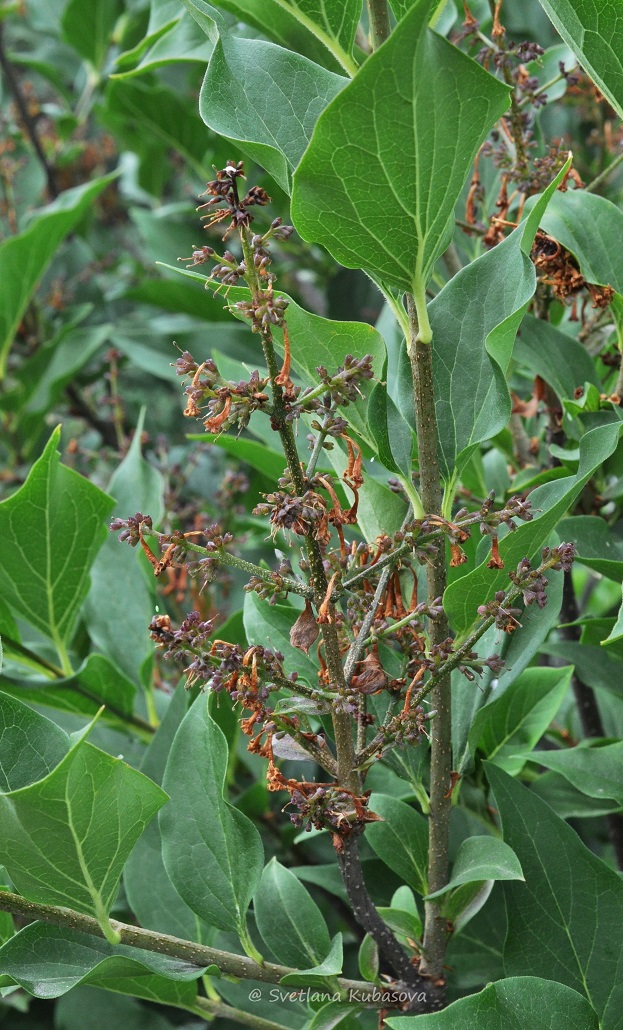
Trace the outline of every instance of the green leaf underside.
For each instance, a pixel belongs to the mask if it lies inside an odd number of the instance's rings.
[[[33,465],[25,483],[17,492],[0,504],[0,534],[5,548],[0,573],[0,588],[5,599],[14,611],[63,649],[72,634],[79,608],[88,590],[90,568],[106,534],[103,522],[113,506],[112,499],[87,480],[61,463],[57,448],[61,432],[58,428],[52,435],[40,459]]]
[[[366,831],[366,839],[378,856],[387,865],[419,893],[423,895],[427,893],[427,864],[428,830],[427,820],[409,805],[388,795],[373,794],[370,803],[371,810],[382,817],[382,821],[370,823]]]
[[[267,170],[288,194],[291,190],[291,176],[309,142],[321,112],[349,81],[315,64],[307,58],[262,40],[238,38],[222,34],[215,46],[200,94],[199,109],[204,122],[217,133],[236,142],[240,148]]]
[[[599,747],[577,746],[567,750],[535,752],[529,757],[531,761],[562,774],[572,785],[586,795],[599,799],[614,799],[623,806],[623,741]]]
[[[561,516],[571,505],[580,492],[584,485],[616,448],[622,428],[614,423],[588,431],[580,442],[580,461],[577,474],[539,487],[532,492],[530,497],[535,515],[533,521],[522,525],[513,533],[507,535],[500,543],[500,553],[508,568],[512,568],[525,556],[533,556],[545,543]],[[452,624],[458,632],[470,626],[476,617],[478,605],[482,604],[498,590],[506,587],[509,579],[505,570],[494,572],[483,563],[474,570],[451,584],[444,595],[444,603]]]
[[[453,865],[450,880],[446,886],[428,897],[440,897],[460,885],[486,880],[523,880],[521,867],[516,855],[508,845],[496,838],[481,835],[467,838],[462,841]]]
[[[566,1030],[599,1030],[598,1018],[586,1000],[578,993],[561,984],[531,976],[507,978],[489,985],[479,993],[456,1001],[442,1012],[414,1017],[389,1017],[386,1021],[393,1030],[529,1030],[551,1030],[564,1026]]]
[[[503,242],[462,269],[440,292],[428,308],[433,336],[434,377],[441,474],[448,480],[458,476],[478,443],[491,438],[505,426],[510,415],[511,405],[506,378],[516,333],[536,285],[536,275],[529,254],[539,222],[565,170],[561,171],[537,201],[529,217]]]
[[[114,899],[123,866],[133,846],[149,821],[167,800],[164,792],[150,780],[126,764],[87,743],[83,735],[44,777],[0,796],[0,856],[18,890],[30,900],[69,907],[105,920]],[[38,741],[51,724],[42,715],[30,720],[24,716],[17,738],[9,730],[7,746],[14,750],[22,744],[24,726],[30,740]],[[2,696],[13,712],[19,703],[11,699],[7,703]]]
[[[287,974],[281,978],[280,983],[287,985],[298,985],[323,986],[331,983],[331,978],[341,974],[343,963],[343,953],[342,934],[338,933],[333,939],[328,953],[325,959],[316,966],[306,969]]]
[[[538,374],[554,389],[559,398],[573,398],[576,387],[583,387],[586,381],[602,388],[594,364],[584,346],[566,332],[562,332],[550,323],[526,313],[523,318],[512,356],[516,361],[529,370],[531,375]]]
[[[329,952],[330,938],[323,916],[306,889],[292,872],[273,859],[263,871],[258,890],[254,898],[254,912],[256,924],[264,942],[280,962],[304,969],[319,965]]]
[[[480,709],[473,722],[469,735],[469,745],[473,754],[478,749],[491,761],[512,775],[517,775],[521,770],[529,754],[539,741],[554,717],[570,684],[572,668],[557,669],[540,667],[527,669],[502,694]]]
[[[547,964],[548,977],[572,988],[585,996],[599,1015],[601,1030],[613,1030],[623,1025],[623,953],[620,947],[620,931],[623,920],[623,884],[617,874],[589,851],[570,827],[554,814],[551,808],[523,786],[493,765],[487,764],[487,772],[501,817],[505,841],[513,848],[522,866],[525,884],[504,884],[508,921],[508,931],[504,952],[505,971],[511,975],[537,975]]]
[[[319,120],[311,143],[294,176],[292,217],[303,238],[323,244],[342,265],[366,270],[389,285],[412,292],[415,280],[425,284],[440,253],[446,244],[454,207],[476,151],[492,125],[508,106],[508,89],[427,26],[432,0],[418,0],[393,32],[387,43],[368,59],[351,84],[331,103]]]
[[[601,0],[539,0],[562,38],[577,56],[578,60],[621,117],[623,116],[623,11],[618,2],[605,3]]]
[[[61,929],[43,923],[33,923],[24,928],[0,950],[0,962],[3,972],[34,996],[47,999],[59,997],[80,984],[89,984],[151,1000],[181,1007],[191,1007],[196,996],[195,981],[204,970],[188,962],[130,946],[110,944],[104,940],[75,930]]]
[[[191,910],[211,925],[223,930],[244,932],[246,911],[259,882],[263,866],[263,850],[259,833],[249,819],[228,804],[223,795],[228,759],[227,743],[223,734],[209,714],[206,695],[200,695],[182,721],[172,745],[163,782],[172,802],[164,808],[160,818],[165,868],[175,888]]]
[[[0,280],[3,284],[0,302],[0,379],[4,377],[7,356],[20,322],[39,281],[63,239],[68,235],[92,205],[96,198],[115,177],[110,175],[64,192],[51,204],[39,210],[27,228],[19,234],[8,238],[0,246]]]

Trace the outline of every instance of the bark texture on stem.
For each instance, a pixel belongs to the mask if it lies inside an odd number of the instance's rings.
[[[367,8],[370,32],[370,42],[373,52],[382,45],[389,36],[391,32],[387,0],[367,0]]]
[[[431,773],[429,827],[428,884],[430,894],[440,889],[448,883],[448,845],[452,779],[450,675],[439,681],[430,696],[432,707],[436,713],[431,723]],[[410,329],[408,345],[413,377],[420,478],[420,493],[426,514],[441,514],[442,490],[438,456],[438,435],[434,399],[432,346],[418,341],[419,330],[414,300],[408,295],[407,302]],[[442,978],[447,939],[446,922],[436,901],[425,902],[424,956],[421,970],[434,980]],[[446,557],[444,541],[427,566],[428,603],[444,594],[446,583]],[[449,636],[448,620],[443,616],[430,622],[430,645],[439,644]]]

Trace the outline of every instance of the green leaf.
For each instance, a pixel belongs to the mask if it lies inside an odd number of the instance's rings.
[[[585,996],[599,1015],[602,1030],[620,1027],[623,998],[623,951],[613,943],[620,939],[620,929],[623,919],[623,884],[620,877],[587,849],[573,830],[553,813],[549,806],[494,765],[487,764],[487,772],[501,817],[505,840],[517,854],[525,877],[525,884],[504,884],[508,921],[508,931],[504,953],[505,971],[515,975],[534,975],[542,972],[545,959],[549,978],[564,983]]]
[[[422,924],[417,909],[415,912],[402,910],[395,907],[387,907],[379,906],[378,911],[383,919],[397,935],[405,939],[416,941],[420,940],[422,933]]]
[[[609,636],[601,643],[606,647],[612,647],[620,643],[623,638],[623,597],[618,613],[616,621],[611,630]]]
[[[503,429],[510,417],[511,405],[506,376],[511,359],[516,332],[536,287],[535,269],[529,255],[539,221],[567,168],[568,164],[537,200],[530,216],[500,244],[463,268],[440,292],[429,307],[433,346],[435,403],[439,433],[440,465],[443,477],[452,483],[457,479],[478,443],[490,438]]]
[[[564,519],[559,525],[558,532],[561,538],[574,541],[576,548],[576,559],[589,568],[617,582],[623,581],[623,539],[601,518],[594,516],[576,516]]]
[[[555,1026],[564,1026],[566,1030],[599,1030],[599,1022],[593,1009],[581,995],[561,984],[531,976],[504,978],[489,985],[480,993],[458,1000],[439,1013],[414,1017],[390,1017],[385,1020],[393,1030],[528,1030],[550,1030]]]
[[[565,750],[534,752],[530,757],[530,761],[560,773],[574,786],[583,793],[597,799],[614,799],[623,805],[623,741],[607,745],[599,746],[580,745]]]
[[[523,767],[527,758],[554,718],[569,687],[573,671],[572,667],[562,669],[538,667],[525,670],[499,697],[480,709],[469,732],[469,746],[473,755],[478,748],[492,762],[512,775],[517,775]]]
[[[452,674],[453,761],[455,770],[462,772],[472,764],[473,751],[468,737],[477,717],[477,713],[503,696],[510,686],[523,672],[543,645],[551,630],[558,624],[563,592],[563,573],[554,571],[548,574],[548,602],[544,610],[535,605],[525,607],[520,618],[521,626],[511,635],[503,634],[493,625],[479,641],[478,649],[482,657],[497,653],[504,661],[504,666],[499,673],[484,669],[478,685],[479,689],[469,689],[464,678],[458,670]]]
[[[168,933],[186,940],[199,940],[203,938],[200,921],[181,898],[171,882],[165,868],[162,856],[162,841],[158,820],[152,820],[134,848],[124,868],[123,878],[125,890],[132,910],[142,927],[163,933]],[[172,741],[186,711],[188,694],[181,685],[175,693],[142,762],[141,770],[155,782],[161,784]]]
[[[51,204],[39,210],[24,231],[5,240],[0,246],[0,280],[3,284],[2,295],[0,302],[0,380],[5,376],[7,356],[16,332],[37,285],[62,241],[75,227],[92,205],[97,196],[113,181],[115,175],[109,175],[85,185],[64,192]]]
[[[587,643],[574,641],[552,642],[547,641],[542,648],[542,652],[573,663],[578,677],[587,685],[594,688],[611,692],[617,697],[621,696],[620,684],[623,667],[621,657],[598,646]]]
[[[76,930],[61,929],[42,923],[32,923],[15,935],[0,951],[0,963],[4,973],[34,996],[47,999],[59,997],[80,984],[89,984],[152,1001],[184,1008],[192,1007],[197,992],[195,982],[203,970],[192,963],[153,952],[125,945],[111,945],[107,941]]]
[[[373,794],[370,803],[371,810],[380,816],[383,821],[370,823],[366,831],[366,839],[381,860],[419,893],[423,895],[427,893],[427,873],[428,827],[427,820],[409,805],[388,795]]]
[[[500,553],[508,568],[512,568],[525,556],[534,556],[547,540],[561,516],[570,506],[593,474],[616,449],[621,431],[620,425],[610,424],[596,428],[585,434],[580,443],[580,461],[577,474],[539,487],[530,494],[533,510],[538,513],[532,522],[522,525],[513,533],[507,535],[500,543]],[[482,604],[499,589],[504,589],[508,582],[507,574],[503,569],[496,574],[483,563],[466,576],[454,581],[448,588],[444,596],[444,604],[455,631],[460,632],[470,626],[476,617],[478,605]]]
[[[539,0],[562,38],[574,52],[580,63],[621,117],[623,116],[623,12],[617,2],[603,4],[600,0]]]
[[[0,796],[0,856],[18,890],[30,900],[64,906],[95,915],[110,940],[114,937],[107,915],[114,900],[123,866],[133,846],[149,821],[167,799],[165,793],[150,780],[124,763],[87,743],[82,735],[53,770],[29,785],[8,791]],[[28,722],[34,740],[39,739],[43,729],[54,725],[39,715],[40,723]],[[15,750],[23,742],[23,728],[16,737],[7,729],[7,749]]]
[[[280,983],[286,985],[297,985],[324,986],[328,984],[332,985],[332,978],[341,974],[343,963],[342,933],[338,933],[332,940],[328,954],[323,961],[314,967],[287,974],[281,978]]]
[[[290,0],[225,0],[219,0],[219,8],[231,13],[239,20],[257,29],[261,34],[287,50],[299,52],[315,62],[334,71],[343,69],[345,60],[350,69],[349,57],[331,37],[321,38],[322,32],[320,26],[311,21],[307,23],[299,19],[299,12]],[[187,0],[187,5],[195,2],[195,0]],[[295,5],[301,9],[305,5]]]
[[[374,441],[379,458],[386,469],[399,475],[411,482],[413,448],[414,440],[411,428],[389,395],[386,386],[379,381],[375,386],[370,397],[368,412],[368,422],[370,433]]]
[[[70,742],[68,735],[57,725],[41,716],[25,704],[2,693],[0,697],[0,790],[7,792],[17,790],[45,777],[56,767],[69,750]]]
[[[379,976],[379,956],[378,947],[373,939],[370,935],[366,934],[360,946],[358,954],[358,962],[360,974],[364,980],[371,982],[378,982]]]
[[[119,542],[117,535],[109,533],[102,549],[92,568],[91,587],[85,606],[89,633],[96,647],[111,658],[119,668],[135,683],[140,682],[140,669],[146,659],[153,655],[153,646],[146,632],[153,611],[155,590],[154,577],[147,580],[137,562],[137,551]],[[141,454],[141,440],[144,412],[142,412],[130,448],[111,478],[108,489],[116,500],[114,514],[124,519],[138,511],[151,515],[155,526],[160,522],[163,510],[164,483],[162,475],[144,460]],[[108,600],[122,595],[125,600],[123,619],[119,619],[118,608]]]
[[[459,885],[485,880],[524,880],[519,860],[511,848],[501,840],[490,836],[481,835],[468,838],[462,841],[453,864],[451,876],[447,885],[429,896],[426,900],[444,895]]]
[[[106,534],[103,522],[113,504],[112,499],[74,471],[61,464],[57,448],[61,432],[58,428],[53,433],[41,457],[32,467],[25,483],[13,496],[0,503],[0,537],[3,541],[5,558],[0,569],[0,585],[5,599],[16,613],[54,642],[66,671],[71,672],[65,649],[72,635],[79,609],[88,591],[89,571]]]
[[[325,921],[318,907],[296,876],[273,858],[264,870],[253,903],[256,924],[264,942],[280,962],[303,969],[319,965],[329,952],[330,938]]]
[[[163,810],[160,822],[165,867],[174,886],[189,908],[211,925],[223,930],[237,931],[243,939],[246,935],[245,914],[259,882],[263,865],[263,850],[259,833],[249,819],[230,805],[223,796],[227,772],[228,752],[225,736],[208,713],[207,697],[200,695],[182,721],[171,747],[163,783],[164,788],[171,798],[171,803]]]
[[[344,1030],[359,1030],[360,1024],[357,1019],[357,1013],[364,1005],[359,1005],[354,1001],[342,1001],[334,1000],[325,1004],[315,1012],[311,1019],[306,1025],[305,1030],[335,1030],[338,1026]],[[366,937],[363,942],[370,939]]]
[[[323,244],[342,265],[363,269],[388,284],[415,293],[421,307],[424,303],[424,288],[436,260],[448,242],[454,208],[476,151],[492,125],[508,106],[508,90],[465,55],[427,27],[433,0],[417,0],[385,45],[367,60],[352,83],[332,102],[320,118],[311,143],[295,175],[292,211],[296,227],[305,239]]]
[[[346,84],[347,80],[315,64],[304,57],[263,40],[238,38],[223,33],[215,45],[200,94],[199,109],[204,122],[218,134],[235,141],[240,149],[268,171],[287,194],[291,192],[291,176],[310,140],[318,118],[326,106]]]
[[[132,131],[139,131],[155,139],[161,140],[165,145],[181,154],[197,176],[202,180],[209,173],[212,139],[195,110],[172,90],[152,84],[148,86],[140,82],[125,80],[121,82],[114,81],[109,84],[106,93],[107,112],[125,120]]]
[[[141,45],[141,49],[136,51],[134,57],[142,55],[139,63],[135,68],[126,69],[126,63],[132,63],[131,52],[126,55],[120,55],[119,62],[123,58],[128,58],[111,77],[117,79],[140,75],[171,64],[182,63],[197,63],[205,65],[210,58],[214,43],[207,38],[203,30],[191,16],[184,11],[180,13],[178,0],[174,0],[178,17],[163,27],[163,31],[151,36],[147,36]]]
[[[296,671],[303,680],[312,686],[318,683],[318,666],[312,659],[290,643],[290,630],[300,613],[298,609],[279,604],[271,605],[259,598],[255,592],[245,593],[243,613],[244,626],[249,644],[267,646],[284,654],[288,671]]]
[[[52,680],[19,679],[15,677],[3,676],[0,681],[3,690],[23,701],[93,718],[105,706],[102,716],[103,720],[124,731],[128,730],[128,719],[133,715],[133,705],[136,687],[105,655],[91,654],[73,675],[64,679]]]
[[[211,443],[220,448],[233,457],[247,464],[252,468],[274,481],[279,479],[283,475],[285,460],[283,454],[269,448],[262,444],[244,437],[233,437],[223,433],[217,436],[207,433],[202,434],[187,434],[187,439]]]
[[[552,388],[560,399],[573,398],[576,387],[583,387],[586,382],[601,386],[594,364],[585,347],[569,334],[558,329],[550,323],[526,313],[523,319],[513,352],[513,359],[527,370],[532,377],[538,373]]]
[[[54,1006],[54,1018],[55,1030],[83,1030],[86,1012],[88,1016],[89,1030],[108,1030],[112,1027],[119,1027],[125,1030],[170,1030],[171,1022],[162,1014],[156,1010],[147,1008],[134,998],[105,992],[96,987],[82,986],[73,990],[59,999]]]
[[[63,13],[61,25],[64,38],[74,49],[98,71],[102,69],[111,40],[112,32],[124,6],[121,0],[108,0],[104,3],[99,0],[70,0]]]

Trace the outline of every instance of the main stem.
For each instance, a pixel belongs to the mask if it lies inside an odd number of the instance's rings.
[[[430,695],[432,707],[436,713],[431,724],[431,766],[428,867],[428,889],[431,894],[446,886],[448,879],[449,820],[451,808],[452,763],[451,740],[451,709],[450,676],[440,680]],[[432,345],[419,342],[419,328],[414,299],[407,294],[409,325],[408,349],[412,368],[420,479],[420,492],[425,513],[441,515],[442,503],[442,488],[438,457],[438,433],[434,399]],[[436,901],[425,902],[424,956],[421,968],[433,981],[442,978],[447,939],[446,922]],[[440,544],[438,552],[427,564],[427,591],[429,604],[443,595],[446,587],[446,557],[444,544]],[[447,617],[443,615],[429,623],[430,644],[439,644],[450,635]]]

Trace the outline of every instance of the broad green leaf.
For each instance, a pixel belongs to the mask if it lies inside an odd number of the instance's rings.
[[[218,7],[234,15],[239,20],[255,28],[263,35],[287,50],[302,54],[316,63],[324,66],[333,71],[343,71],[346,65],[350,75],[356,69],[350,57],[331,36],[324,35],[320,24],[305,20],[304,13],[305,3],[297,4],[289,0],[219,0]],[[343,6],[347,11],[350,5],[337,4],[332,0],[329,5],[324,4],[325,8]],[[196,0],[184,0],[187,6],[196,4]]]
[[[587,72],[621,117],[623,116],[623,12],[618,2],[604,3],[600,0],[539,0],[562,38],[576,55],[580,64]]]
[[[57,725],[41,716],[25,704],[2,693],[0,697],[0,789],[4,792],[15,791],[47,776],[59,763],[69,750],[70,740],[67,734]]]
[[[28,785],[4,793],[0,798],[0,856],[18,890],[30,900],[60,905],[95,915],[105,933],[114,939],[107,914],[115,898],[123,866],[133,846],[149,821],[166,800],[166,795],[156,784],[124,763],[87,743],[83,734],[50,773]],[[35,740],[40,739],[43,725],[52,726],[39,715],[40,724],[27,723]],[[8,745],[14,751],[24,738],[21,727],[17,740],[9,736]]]
[[[433,0],[417,0],[383,47],[367,60],[352,83],[332,102],[320,118],[311,143],[295,175],[292,208],[295,225],[305,239],[323,244],[342,265],[364,269],[387,284],[416,293],[420,307],[424,306],[424,288],[436,260],[448,242],[455,205],[476,152],[492,125],[508,106],[508,90],[465,55],[427,27]]]
[[[128,78],[146,73],[171,64],[206,64],[210,58],[213,47],[213,43],[193,18],[183,10],[181,15],[170,24],[164,26],[163,31],[158,33],[155,39],[147,37],[139,64],[135,68],[127,69],[125,61],[111,77],[117,79]],[[178,13],[180,12],[179,0],[174,1]],[[132,63],[129,55],[127,63]]]
[[[344,1030],[359,1030],[360,1024],[357,1018],[357,1011],[364,1006],[358,1006],[354,999],[347,1001],[334,1000],[325,1004],[315,1012],[311,1019],[306,1025],[305,1030],[336,1030],[337,1026]],[[363,942],[371,939],[366,937]]]
[[[454,482],[473,452],[476,445],[502,431],[510,416],[511,404],[506,378],[517,330],[536,287],[536,274],[529,255],[539,222],[566,169],[566,166],[537,200],[529,217],[500,244],[463,268],[440,292],[428,308],[433,337],[434,380],[441,473],[446,480]]]
[[[500,554],[510,570],[525,556],[534,556],[547,540],[561,517],[570,506],[593,474],[616,449],[621,431],[620,425],[608,424],[587,432],[580,442],[580,460],[577,474],[537,488],[530,495],[533,509],[537,514],[532,522],[524,524],[513,533],[507,535],[500,543]],[[477,616],[477,606],[482,604],[498,590],[507,587],[508,577],[506,571],[492,572],[484,561],[479,567],[449,586],[445,594],[445,607],[454,628],[459,632],[469,627]]]
[[[387,907],[379,906],[378,911],[383,919],[398,936],[402,937],[406,940],[418,941],[422,935],[422,924],[417,910],[414,912],[406,911],[393,907]]]
[[[291,176],[311,138],[318,118],[326,106],[346,84],[347,80],[315,64],[304,57],[263,40],[239,38],[222,33],[214,48],[200,94],[199,109],[204,122],[218,134],[236,142],[237,147],[267,170],[287,193],[291,193]]]
[[[106,992],[97,987],[81,986],[58,999],[54,1006],[54,1020],[55,1030],[82,1030],[85,1023],[85,1013],[88,1019],[89,1030],[109,1030],[113,1027],[118,1027],[124,1030],[170,1030],[172,1022],[154,1008],[149,1009],[134,998]]]
[[[158,820],[152,820],[134,848],[124,868],[123,879],[125,890],[132,910],[143,927],[189,940],[202,940],[200,921],[181,898],[173,886],[165,869],[162,856],[162,841]],[[171,744],[187,707],[187,693],[181,685],[172,697],[168,709],[145,755],[140,769],[155,782],[161,785]]]
[[[582,642],[570,641],[561,642],[557,641],[547,642],[542,647],[542,652],[573,663],[577,674],[582,681],[592,688],[612,692],[617,698],[621,696],[621,678],[623,671],[623,663],[620,656],[599,646]]]
[[[491,761],[512,775],[517,775],[521,770],[527,758],[553,720],[568,689],[573,671],[572,667],[562,669],[542,667],[537,667],[525,670],[499,697],[480,709],[469,732],[469,746],[473,755],[478,749]]]
[[[112,81],[106,91],[106,113],[125,120],[134,132],[139,132],[159,140],[182,156],[199,179],[203,179],[209,174],[212,140],[196,111],[173,90],[152,84],[146,85],[138,81]]]
[[[284,456],[277,451],[269,448],[258,442],[242,437],[235,437],[224,434],[216,435],[206,433],[204,434],[187,434],[187,439],[211,443],[220,448],[233,457],[243,462],[273,481],[277,480],[283,475],[285,460]]]
[[[421,895],[427,894],[427,867],[428,827],[427,820],[409,805],[388,795],[373,794],[370,803],[370,809],[380,816],[382,821],[371,823],[366,830],[366,839],[381,860]]]
[[[521,675],[543,645],[551,630],[558,624],[563,592],[563,572],[548,573],[547,604],[543,610],[536,605],[525,607],[520,618],[521,626],[512,634],[503,634],[493,625],[478,642],[477,651],[484,658],[497,653],[505,662],[501,671],[495,673],[485,668],[478,682],[478,688],[469,685],[458,670],[452,673],[453,767],[461,773],[472,764],[473,752],[469,739],[471,729],[478,717],[477,713],[498,700]]]
[[[313,967],[288,974],[281,978],[280,983],[287,985],[297,985],[324,986],[332,983],[332,979],[342,973],[343,955],[342,934],[338,933],[332,940],[328,954],[322,962]]]
[[[155,586],[152,574],[148,582],[137,562],[137,551],[120,542],[116,534],[109,533],[102,549],[93,566],[91,577],[91,589],[86,601],[86,620],[91,638],[98,649],[112,658],[116,665],[136,684],[140,681],[139,671],[145,660],[153,655],[153,646],[146,631],[153,612]],[[155,526],[159,523],[163,510],[164,482],[161,474],[144,460],[141,453],[142,413],[129,450],[111,478],[108,489],[116,501],[114,514],[124,519],[138,511],[151,515]],[[123,619],[119,619],[119,610],[109,599],[121,596],[125,599]]]
[[[538,374],[551,386],[560,399],[573,398],[576,387],[583,387],[586,382],[601,386],[595,370],[594,364],[585,347],[567,332],[563,332],[548,322],[526,313],[522,321],[513,352],[513,359],[528,371],[531,376]]]
[[[298,968],[305,969],[319,965],[328,954],[330,946],[330,937],[322,914],[306,889],[293,873],[273,858],[263,871],[259,886],[254,898],[253,905],[256,924],[265,944],[279,961]]]
[[[24,231],[5,240],[0,246],[0,279],[3,285],[0,303],[0,379],[4,378],[7,356],[21,320],[40,279],[49,265],[58,247],[92,206],[95,199],[114,179],[115,175],[109,175],[63,193],[51,204],[39,210]]]
[[[530,757],[530,761],[560,773],[577,789],[591,797],[599,799],[614,799],[623,805],[623,742],[593,747],[582,745],[563,750],[534,752]]]
[[[521,866],[513,850],[501,840],[490,836],[481,835],[468,838],[462,841],[453,864],[450,880],[446,886],[427,897],[436,898],[446,894],[458,886],[483,880],[524,880]]]
[[[549,771],[539,776],[531,785],[532,791],[552,808],[561,819],[582,818],[594,819],[607,814],[621,811],[621,805],[613,799],[603,798],[598,800],[583,793],[572,785],[568,779],[558,772]]]
[[[0,962],[3,972],[34,996],[47,999],[59,997],[81,984],[90,984],[113,991],[183,1008],[192,1007],[196,994],[195,980],[201,975],[203,969],[189,962],[126,945],[112,945],[100,938],[75,930],[61,929],[42,923],[31,923],[11,939],[0,951]]]
[[[247,908],[257,888],[263,865],[263,851],[259,833],[249,819],[230,805],[223,796],[228,762],[228,750],[224,735],[209,714],[206,696],[200,695],[182,721],[171,747],[163,783],[164,788],[171,797],[171,803],[163,810],[160,822],[165,867],[175,888],[191,910],[211,925],[224,930],[236,931],[244,940],[247,935],[245,919]]]
[[[85,660],[80,668],[71,676],[64,679],[52,680],[17,679],[13,676],[2,676],[0,683],[3,690],[23,701],[93,718],[103,706],[102,718],[119,729],[128,730],[128,719],[133,715],[133,704],[136,687],[105,655],[91,654]]]
[[[312,659],[290,643],[290,630],[300,613],[298,609],[279,604],[269,605],[254,592],[245,593],[243,613],[244,627],[249,644],[266,646],[283,654],[289,671],[296,671],[303,680],[312,686],[318,683],[318,667]]]
[[[292,16],[326,45],[336,56],[341,52],[331,45],[335,41],[346,56],[352,51],[357,26],[361,12],[361,0],[277,0],[278,5],[283,9],[291,12]],[[240,8],[256,8],[257,13],[261,12],[260,4],[246,2],[234,5]]]
[[[486,903],[474,916],[459,934],[455,932],[448,942],[447,963],[452,966],[453,972],[452,982],[455,990],[467,993],[480,989],[482,985],[493,980],[500,980],[504,975],[502,953],[506,931],[506,916],[504,904],[502,883],[493,884],[493,889]]]
[[[370,434],[374,441],[379,458],[386,469],[403,477],[410,482],[411,478],[414,440],[411,428],[389,395],[386,386],[379,381],[375,386],[370,397],[368,412],[368,422]]]
[[[548,1030],[564,1026],[566,1030],[599,1030],[600,1025],[596,1014],[586,1000],[577,992],[561,984],[532,976],[504,978],[489,984],[480,993],[458,1000],[439,1013],[414,1017],[390,1017],[385,1020],[393,1030],[529,1030]]]
[[[525,884],[504,884],[508,921],[508,931],[504,953],[505,970],[511,975],[535,975],[542,972],[546,960],[548,977],[567,985],[585,996],[599,1015],[601,1030],[620,1028],[623,1008],[623,953],[618,945],[623,914],[623,884],[619,876],[588,850],[572,828],[559,819],[545,803],[494,765],[487,764],[487,772],[501,817],[505,840],[517,854],[525,877]]]
[[[116,23],[124,8],[122,0],[108,0],[104,3],[99,0],[70,0],[63,13],[61,25],[64,38],[96,71],[101,71],[111,40],[112,33]]]
[[[608,637],[603,642],[603,646],[612,647],[619,645],[623,637],[623,598],[616,621],[611,630]]]
[[[369,982],[378,982],[379,972],[379,954],[377,944],[370,935],[366,934],[364,937],[359,949],[358,958],[359,971],[363,979]]]
[[[557,531],[562,539],[574,541],[576,548],[576,560],[604,576],[617,582],[623,581],[623,538],[617,534],[616,527],[611,527],[604,519],[594,516],[574,516],[561,521]]]
[[[156,43],[158,39],[175,27],[184,13],[181,9],[178,0],[151,0],[149,18],[146,33],[142,40],[131,49],[120,54],[116,60],[116,67],[122,69],[134,65],[145,53],[148,48]]]
[[[597,194],[579,190],[569,190],[555,194],[541,220],[542,229],[554,237],[577,257],[583,275],[589,282],[605,285],[611,285],[618,294],[623,294],[623,267],[618,257],[617,242],[623,227],[623,211],[611,201]]]
[[[53,432],[42,456],[32,467],[25,483],[15,494],[0,504],[0,537],[3,541],[4,558],[0,571],[0,589],[13,611],[53,641],[66,671],[70,672],[66,649],[72,634],[79,609],[88,591],[89,571],[106,535],[104,520],[112,506],[112,499],[74,471],[61,464],[57,448],[60,436],[60,428]]]

